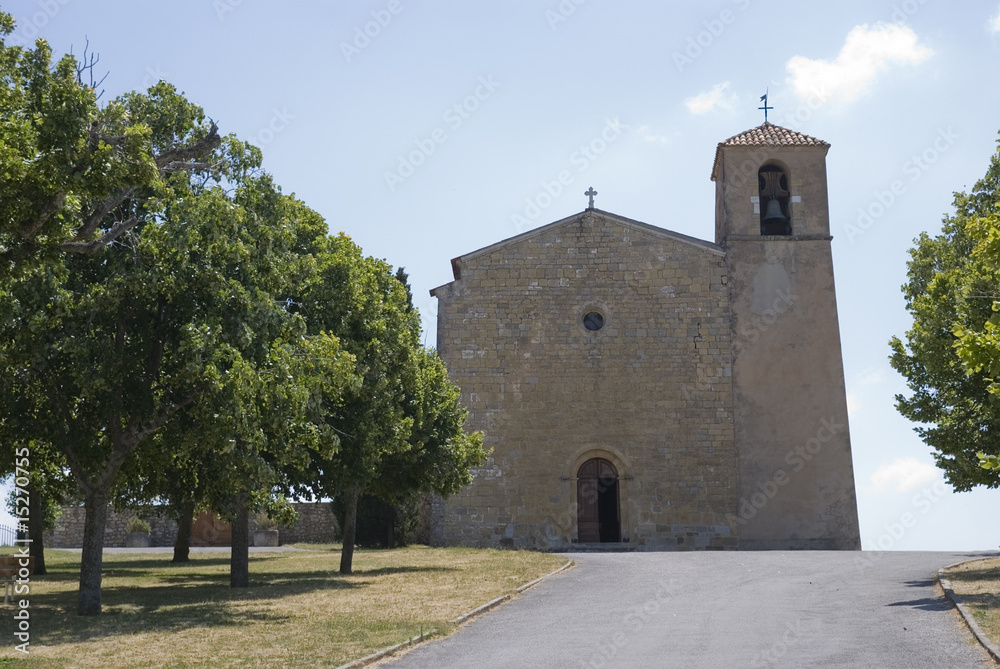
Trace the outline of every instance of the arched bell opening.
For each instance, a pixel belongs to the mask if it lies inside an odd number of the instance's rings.
[[[762,166],[758,172],[759,192],[760,224],[762,235],[791,235],[792,231],[791,212],[789,206],[790,201],[789,180],[786,172],[779,165],[769,164]]]
[[[593,458],[588,460],[579,468],[577,476],[578,530],[578,542],[583,543],[621,542],[620,500],[618,472],[611,462],[602,458]]]

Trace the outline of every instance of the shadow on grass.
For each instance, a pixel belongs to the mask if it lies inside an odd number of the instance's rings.
[[[945,573],[945,578],[954,582],[964,582],[995,581],[1000,580],[1000,567],[996,567],[989,569],[985,568],[962,571],[949,571]]]
[[[236,589],[229,586],[228,555],[177,564],[155,559],[112,560],[105,563],[102,603],[103,613],[100,617],[81,617],[76,615],[77,589],[65,587],[66,582],[76,582],[80,576],[78,564],[61,562],[53,565],[44,581],[63,583],[62,591],[54,593],[31,592],[32,637],[45,645],[56,645],[143,632],[175,632],[198,627],[210,628],[231,627],[261,622],[279,624],[291,620],[293,616],[272,606],[282,599],[315,592],[364,588],[379,577],[410,573],[459,571],[453,568],[434,566],[405,566],[358,569],[351,575],[342,577],[336,569],[337,562],[304,568],[300,565],[282,565],[281,557],[251,557],[250,588]],[[134,583],[115,584],[120,578]],[[0,625],[1,634],[7,623]]]
[[[370,569],[358,569],[354,570],[353,575],[379,576],[386,575],[404,573],[417,573],[450,572],[461,571],[453,567],[425,566],[402,566],[400,567],[386,567]]]
[[[156,580],[163,585],[137,586],[117,586],[105,585],[102,589],[102,615],[98,617],[83,617],[76,615],[77,591],[32,595],[32,616],[37,622],[38,641],[44,644],[74,643],[101,637],[128,634],[140,631],[160,631],[173,632],[195,627],[232,627],[254,622],[282,623],[291,619],[289,614],[268,609],[276,600],[312,592],[361,588],[369,582],[362,580],[347,581],[336,575],[313,571],[302,571],[277,574],[250,573],[250,588],[236,589],[229,587],[229,573],[195,574]]]

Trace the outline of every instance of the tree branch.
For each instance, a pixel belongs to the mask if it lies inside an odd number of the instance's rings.
[[[72,242],[84,242],[98,228],[102,220],[115,208],[135,193],[138,187],[134,187],[119,189],[116,193],[99,204],[87,219],[85,223],[77,230]]]
[[[207,135],[196,143],[188,147],[181,147],[169,150],[162,153],[156,157],[156,164],[160,169],[169,164],[178,161],[189,161],[192,159],[202,158],[216,148],[221,145],[221,138],[218,133],[218,126],[213,122]]]
[[[160,173],[164,174],[184,170],[208,170],[215,166],[213,163],[203,162],[190,162],[177,160],[179,161],[173,161],[159,168]]]
[[[66,252],[89,254],[94,253],[103,248],[108,244],[114,241],[130,229],[136,226],[140,221],[137,217],[133,216],[128,219],[117,223],[114,227],[101,237],[95,240],[88,242],[81,242],[75,241],[65,242],[59,245],[60,249]]]
[[[200,393],[196,392],[175,405],[161,415],[153,419],[143,429],[134,429],[130,427],[125,434],[120,435],[116,440],[113,451],[101,476],[97,482],[98,486],[110,485],[120,469],[128,455],[137,449],[145,437],[153,433],[177,413],[191,404],[198,398]]]
[[[36,235],[48,220],[64,206],[67,193],[61,192],[54,195],[42,208],[37,217],[34,221],[29,221],[22,225],[21,236],[24,239],[30,239]]]

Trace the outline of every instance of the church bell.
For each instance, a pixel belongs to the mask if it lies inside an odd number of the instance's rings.
[[[770,223],[783,223],[787,220],[781,210],[780,204],[777,199],[772,197],[768,202],[764,217],[762,222],[766,225]]]

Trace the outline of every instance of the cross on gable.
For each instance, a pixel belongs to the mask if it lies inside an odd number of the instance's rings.
[[[591,186],[584,194],[589,197],[589,202],[588,209],[594,209],[594,197],[599,193]]]

